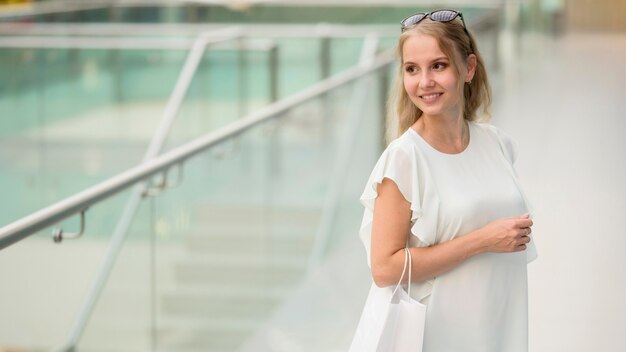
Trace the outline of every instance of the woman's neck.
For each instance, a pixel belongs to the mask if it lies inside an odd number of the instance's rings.
[[[448,118],[425,116],[421,116],[412,127],[417,132],[432,146],[441,151],[449,153],[458,153],[463,151],[469,143],[469,126],[461,114],[458,118]]]

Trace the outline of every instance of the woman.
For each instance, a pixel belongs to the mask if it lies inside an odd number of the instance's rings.
[[[412,15],[404,20],[397,50],[402,63],[396,80],[395,115],[388,123],[398,132],[375,166],[361,199],[365,209],[360,235],[365,245],[374,282],[360,324],[364,323],[375,305],[382,305],[401,276],[407,243],[412,257],[412,296],[428,306],[423,350],[429,352],[508,352],[527,351],[527,263],[537,256],[530,237],[532,222],[528,204],[517,181],[513,165],[516,155],[514,142],[492,125],[477,122],[479,110],[487,114],[491,96],[484,64],[472,35],[467,31],[461,13],[450,9]],[[351,351],[368,351],[373,346],[356,346],[354,341]]]

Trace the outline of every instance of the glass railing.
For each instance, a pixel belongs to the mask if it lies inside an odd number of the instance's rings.
[[[7,83],[0,99],[0,113],[3,117],[0,122],[0,184],[7,199],[20,199],[0,212],[0,223],[6,224],[107,178],[140,162],[161,115],[185,58],[184,51],[174,54],[150,51],[75,50],[45,49],[1,49],[16,54],[9,56],[0,55],[4,61],[0,70],[1,80]],[[13,67],[23,67],[19,71]]]
[[[9,55],[2,55],[3,64],[0,73],[5,84],[0,101],[0,112],[4,118],[0,121],[0,160],[3,166],[0,175],[0,183],[10,197],[22,201],[0,213],[0,223],[6,224],[139,163],[158,124],[188,53],[182,50],[0,49]],[[277,40],[259,38],[221,44],[207,50],[185,96],[175,123],[170,132],[166,149],[170,149],[202,134],[222,126],[272,101],[299,91],[321,79],[319,39]],[[353,39],[350,47],[332,46],[329,52],[329,75],[355,62],[358,54],[357,39]],[[18,65],[26,69],[11,70]]]
[[[113,230],[117,219],[130,192],[123,192],[106,201],[89,209],[86,215],[86,226],[84,236],[76,240],[67,240],[60,244],[54,244],[49,229],[39,236],[32,236],[3,250],[0,256],[0,278],[2,285],[0,304],[1,317],[0,340],[0,349],[5,350],[48,351],[64,342],[72,326],[93,281],[94,275],[105,256],[109,236]],[[79,216],[72,217],[55,227],[64,229],[65,235],[79,230]],[[20,198],[3,201],[3,211],[20,202]],[[133,235],[127,244],[129,249],[122,253],[128,253],[133,248],[138,236]],[[144,233],[139,216],[132,231]],[[140,257],[136,256],[132,261],[140,262]],[[142,280],[141,275],[132,279],[138,281]],[[119,259],[130,260],[122,254]]]
[[[352,95],[355,88],[365,84],[365,77],[285,112],[275,120],[254,127],[234,139],[221,143],[185,163],[180,185],[143,201],[128,239],[78,346],[78,351],[163,350],[237,351],[260,330],[289,295],[309,273],[307,266],[329,189],[333,168],[337,163],[336,153],[353,127],[348,125]],[[354,150],[358,157],[352,158],[342,197],[340,216],[336,217],[329,249],[335,248],[346,237],[354,237],[360,213],[348,210],[365,179],[381,145],[370,141],[381,137],[381,102],[376,93],[377,81],[373,83],[359,115]],[[171,178],[181,176],[173,169]]]
[[[256,327],[234,351],[248,352],[262,351],[344,351],[348,349],[352,333],[362,307],[361,298],[368,290],[363,284],[369,282],[364,251],[358,237],[359,226],[363,210],[358,200],[371,170],[383,147],[384,101],[379,95],[384,86],[381,82],[381,71],[374,74],[366,75],[351,85],[352,93],[360,86],[367,90],[364,100],[359,100],[361,106],[355,110],[351,108],[341,111],[333,111],[333,118],[344,114],[347,121],[354,113],[358,114],[355,124],[331,127],[336,136],[329,148],[335,157],[327,160],[327,165],[323,167],[332,174],[339,169],[339,178],[329,177],[318,195],[326,206],[321,208],[320,219],[331,222],[326,233],[317,228],[313,249],[321,239],[323,246],[320,257],[308,270],[275,308],[269,318]],[[330,98],[331,106],[337,105],[350,106],[351,97],[346,94],[337,100],[334,94]],[[349,138],[352,132],[356,134],[353,139]],[[335,202],[330,209],[325,207]],[[322,110],[325,103],[320,100]],[[309,261],[314,253],[309,253]],[[393,71],[392,67],[384,70]],[[326,192],[332,189],[335,193]]]
[[[315,247],[321,219],[330,219],[324,208],[338,163],[337,150],[354,150],[344,162],[349,164],[336,196],[336,212],[330,216],[331,227],[321,255],[323,261],[346,248],[346,239],[356,239],[362,209],[358,204],[358,197],[382,145],[383,90],[378,73],[372,74],[284,112],[279,119],[261,124],[186,161],[181,173],[175,168],[170,171],[170,179],[182,178],[179,186],[142,201],[124,246],[78,346],[80,351],[169,350],[192,349],[210,351],[254,350],[249,347],[277,341],[274,333],[288,325],[295,334],[305,334],[306,320],[291,321],[284,317],[295,292],[306,291],[311,270],[307,265]],[[272,80],[265,70],[270,56],[263,50],[245,52],[248,73],[238,78],[240,52],[223,50],[206,54],[182,105],[179,118],[171,130],[166,150],[177,146],[239,117],[242,111],[252,111],[273,98],[264,82]],[[328,66],[322,66],[319,58],[325,44],[318,39],[278,39],[280,67],[276,98],[285,97],[310,85],[328,73],[333,74],[350,65],[346,58],[361,49],[354,40],[333,38],[330,43],[331,54]],[[88,232],[81,241],[66,241],[64,258],[80,260],[82,254],[97,263],[104,254],[106,243],[100,239],[112,233],[127,194],[100,203],[87,212]],[[78,280],[76,290],[60,301],[65,307],[58,323],[64,327],[48,329],[46,339],[22,339],[19,334],[0,339],[0,345],[34,348],[49,348],[63,342],[89,284]],[[72,173],[62,169],[49,174],[44,167],[66,165],[68,158],[51,159],[44,139],[37,139],[39,148],[32,158],[42,166],[31,173],[48,183],[54,174],[75,189],[66,196],[106,177],[100,174],[85,185],[71,179]],[[359,103],[358,125],[348,125],[349,116],[355,113],[351,102],[356,88],[368,85],[368,98]],[[52,251],[50,239],[34,237],[2,252],[3,256],[21,246],[25,252],[38,245]],[[124,151],[121,143],[107,145],[120,153],[109,157],[116,162],[135,157],[138,161],[145,150],[147,137],[135,155]],[[57,275],[53,281],[60,293],[72,285],[72,277]],[[137,132],[121,119],[118,138]],[[24,302],[39,299],[33,293],[21,292]],[[69,229],[77,228],[77,219],[73,218],[62,224]],[[92,136],[101,131],[92,127],[77,133]],[[356,132],[354,143],[344,146],[346,136]],[[74,152],[90,149],[83,144],[68,149]],[[56,197],[40,200],[42,205],[62,197],[56,193]],[[242,101],[240,94],[241,83],[247,90]],[[13,156],[17,167],[25,162]],[[83,265],[93,274],[96,266]],[[83,178],[84,169],[73,171]],[[322,309],[315,313],[327,320]],[[128,94],[143,88],[138,84]],[[22,326],[23,331],[41,331]],[[345,349],[339,338],[336,347]],[[149,80],[148,70],[142,77]],[[225,66],[212,66],[215,61]],[[157,78],[149,85],[158,85]],[[45,194],[47,185],[39,190]]]
[[[38,12],[30,15],[26,12],[18,13],[7,13],[0,18],[5,21],[20,21],[24,23],[98,23],[106,22],[119,23],[236,23],[244,24],[275,23],[325,23],[359,25],[384,24],[395,23],[412,13],[433,9],[414,5],[406,6],[395,5],[391,6],[378,5],[362,6],[332,4],[328,5],[310,3],[293,6],[256,3],[252,9],[245,4],[229,6],[220,5],[190,4],[183,6],[151,6],[147,3],[136,7],[131,4],[114,6],[83,3],[70,3],[63,6],[40,6]],[[485,11],[485,6],[464,6],[463,10],[468,17],[476,16]]]
[[[291,95],[306,88],[319,81],[353,66],[357,60],[363,42],[363,38],[329,38],[246,38],[244,44],[250,48],[245,51],[214,50],[208,53],[205,59],[208,64],[201,66],[191,85],[178,117],[168,140],[168,149],[176,146],[259,108],[268,103]],[[381,47],[385,48],[391,45],[387,40]],[[238,45],[237,43],[228,43],[226,48]],[[242,61],[247,64],[242,66]]]
[[[239,221],[232,218],[232,213],[246,213],[255,221],[247,230],[256,231],[255,246],[266,251],[256,260],[257,266],[264,267],[264,277],[270,279],[267,285],[270,291],[275,291],[273,277],[282,285],[292,285],[306,274],[307,260],[313,240],[330,172],[328,168],[334,158],[333,149],[346,131],[343,125],[347,115],[349,88],[345,87],[333,91],[311,102],[293,108],[277,121],[261,125],[204,153],[214,160],[215,168],[206,169],[206,158],[199,157],[187,163],[182,174],[182,185],[158,198],[151,198],[148,211],[144,201],[135,219],[126,244],[119,255],[112,273],[99,302],[118,301],[123,294],[138,295],[141,302],[147,300],[141,288],[118,291],[117,280],[128,280],[126,273],[153,273],[149,295],[156,297],[156,279],[159,275],[158,266],[163,255],[158,249],[161,244],[150,239],[164,240],[167,248],[183,247],[184,234],[173,233],[166,217],[174,218],[181,231],[190,227],[190,214],[197,213],[194,198],[202,195],[204,188],[209,193],[196,202],[207,203],[206,208],[213,207],[217,217],[204,216],[209,222],[230,219],[225,225],[216,225],[217,229]],[[120,215],[124,199],[116,197],[96,205],[99,211],[87,210],[87,234],[79,241],[65,243],[77,251],[88,253],[91,259],[102,260],[108,243],[100,239],[113,232],[113,227]],[[157,325],[159,299],[151,298],[147,319],[139,303],[131,315],[136,319],[120,320],[129,326],[147,320],[149,324],[137,327],[131,339],[147,345],[159,343],[158,336],[164,336]],[[120,338],[102,339],[103,322],[108,321],[115,310],[105,303],[99,303],[81,342],[88,345],[92,341],[115,343],[121,346],[132,344]],[[298,272],[288,268],[284,273],[273,274],[274,269],[286,260],[279,259],[274,263],[274,251],[284,251],[300,246]],[[48,338],[25,344],[11,337],[3,339],[3,344],[32,348],[50,347],[65,339],[51,331]],[[74,301],[63,315],[59,315],[59,324],[67,331],[81,300],[78,296],[85,296],[87,287],[83,286]],[[50,250],[51,242],[46,233],[20,243],[23,249],[41,244]],[[78,227],[77,217],[59,224],[67,231]],[[134,260],[144,256],[146,248],[150,249],[147,256],[154,264],[145,268],[142,260]],[[93,248],[89,250],[71,244],[83,242]],[[67,281],[55,278],[54,282],[65,288]],[[298,237],[290,239],[292,230],[299,227]],[[220,229],[216,234],[218,242],[225,240]],[[199,245],[184,245],[193,249],[202,248],[202,238]],[[236,229],[226,229],[226,235],[240,231]],[[271,307],[265,310],[262,316],[266,318],[271,311]],[[68,259],[73,258],[76,253],[65,253]],[[157,210],[172,215],[158,216]],[[200,173],[193,168],[194,162],[200,167]],[[202,95],[192,89],[190,96]],[[131,267],[126,268],[124,262],[132,262]],[[23,300],[35,299],[24,294]],[[173,321],[181,320],[174,314]],[[221,280],[232,282],[226,276]],[[246,272],[240,268],[234,272]],[[166,318],[164,326],[170,324]],[[226,244],[225,250],[233,245]],[[140,283],[141,279],[131,280]]]
[[[88,326],[83,332],[80,344],[74,348],[78,351],[153,351],[153,323],[155,319],[155,305],[158,301],[155,295],[155,285],[158,279],[157,264],[155,255],[156,241],[169,231],[177,229],[182,223],[167,223],[156,215],[158,210],[153,199],[147,199],[141,203],[135,214],[124,244],[118,254],[113,268],[90,316]],[[78,318],[86,298],[90,293],[85,290],[79,300],[81,309],[76,309],[71,319],[72,324],[67,327],[56,344],[48,347],[47,351],[58,351],[60,346],[66,347],[69,332],[74,332],[75,324],[80,324]],[[97,246],[101,252],[109,247],[108,241],[100,241]],[[95,275],[100,269],[96,267],[91,270],[90,284],[93,285]],[[86,238],[79,242],[94,242]],[[164,227],[174,225],[171,230]],[[102,255],[99,266],[104,259]],[[116,217],[112,223],[118,222]]]

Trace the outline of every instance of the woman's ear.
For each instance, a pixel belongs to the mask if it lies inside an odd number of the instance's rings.
[[[469,54],[467,61],[467,72],[465,78],[465,82],[469,82],[473,79],[477,65],[477,58],[475,54]]]

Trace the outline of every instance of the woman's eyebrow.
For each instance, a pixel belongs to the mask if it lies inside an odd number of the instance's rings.
[[[442,61],[447,61],[448,59],[447,57],[443,56],[432,60],[431,62]]]
[[[430,60],[430,63],[433,63],[439,61],[448,61],[448,58],[444,56],[440,56],[442,57],[433,58],[435,59]],[[414,65],[416,64],[412,61],[408,60],[404,62],[404,65],[410,64]]]

